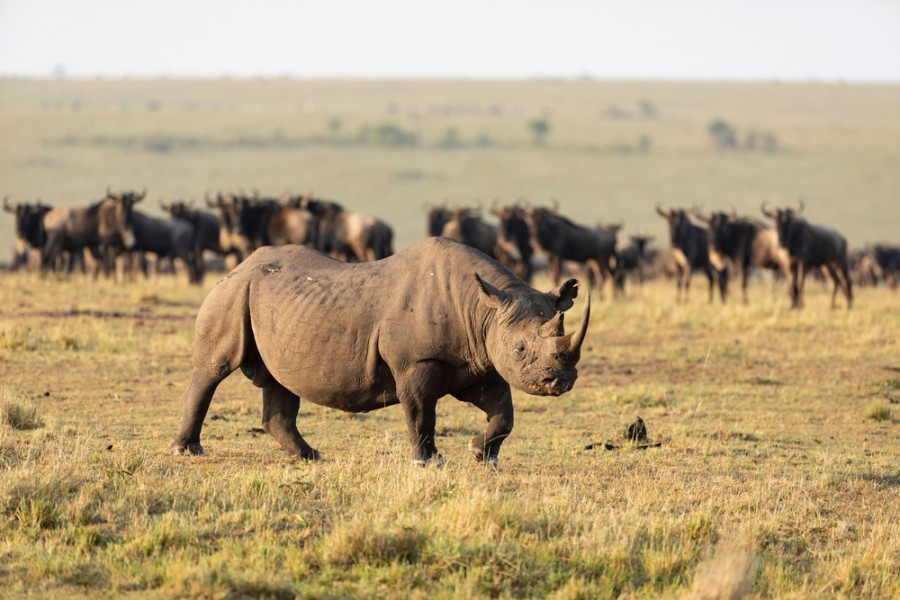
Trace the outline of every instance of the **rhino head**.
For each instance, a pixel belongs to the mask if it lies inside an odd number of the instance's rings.
[[[476,275],[480,291],[480,301],[495,312],[487,334],[487,351],[498,374],[514,387],[534,395],[557,396],[571,390],[577,377],[576,367],[590,318],[590,294],[588,293],[580,325],[576,331],[568,334],[564,331],[564,312],[573,306],[578,290],[578,282],[572,278],[551,292],[542,293],[530,288],[515,288],[505,291],[499,290]]]

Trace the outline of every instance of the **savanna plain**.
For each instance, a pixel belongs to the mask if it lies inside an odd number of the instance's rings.
[[[763,277],[752,280],[749,301],[707,304],[705,282],[696,277],[689,302],[676,305],[674,283],[663,279],[629,287],[625,298],[595,300],[575,389],[556,399],[514,393],[516,424],[495,468],[476,464],[467,451],[468,440],[484,428],[482,412],[447,397],[438,404],[437,445],[447,460],[443,467],[412,465],[402,413],[398,406],[355,416],[301,402],[299,430],[325,457],[321,462],[291,461],[260,428],[261,393],[238,372],[219,386],[204,427],[205,457],[176,457],[167,451],[180,419],[179,401],[189,379],[194,316],[220,275],[209,274],[200,287],[166,275],[125,283],[74,275],[0,274],[0,595],[198,597],[878,597],[900,597],[900,295],[887,287],[857,288],[854,309],[830,309],[830,290],[811,280],[804,310],[791,310],[785,283]],[[201,198],[205,190],[259,187],[265,193],[311,192],[383,217],[396,227],[398,248],[424,235],[423,203],[559,198],[562,210],[582,222],[625,220],[627,232],[653,233],[663,248],[666,234],[652,204],[721,207],[757,214],[760,200],[784,203],[805,197],[809,219],[835,226],[857,247],[868,241],[898,242],[900,167],[900,89],[896,86],[561,82],[1,81],[0,86],[0,179],[13,200],[82,205],[112,188],[148,186],[150,199]],[[709,123],[724,119],[740,132],[738,148],[718,150],[711,144]],[[639,449],[623,440],[625,426],[640,415],[658,447]],[[750,130],[777,137],[777,147],[749,144]],[[11,246],[13,224],[5,214],[0,222],[2,248]],[[542,139],[533,124],[537,118],[550,125]]]

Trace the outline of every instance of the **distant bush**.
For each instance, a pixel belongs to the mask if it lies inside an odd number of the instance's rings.
[[[719,150],[734,149],[738,147],[737,136],[735,128],[729,123],[722,119],[715,119],[708,125],[707,129],[713,140],[715,148]]]
[[[890,421],[893,415],[889,406],[885,403],[881,401],[873,401],[866,407],[865,414],[865,418],[877,421]]]
[[[396,124],[390,123],[385,123],[375,126],[364,126],[360,131],[357,137],[358,142],[364,144],[372,144],[381,146],[396,147],[403,147],[418,146],[420,142],[419,136],[415,132],[406,130]]]
[[[459,130],[455,127],[448,127],[445,132],[443,137],[438,141],[437,146],[444,148],[457,148],[462,147],[463,143],[460,137]]]
[[[743,145],[738,140],[738,133],[734,126],[723,119],[715,119],[707,127],[708,132],[712,139],[714,147],[718,150],[741,149],[748,151],[761,151],[771,155],[779,151],[779,143],[777,138],[773,133],[753,129],[749,130],[744,138]]]

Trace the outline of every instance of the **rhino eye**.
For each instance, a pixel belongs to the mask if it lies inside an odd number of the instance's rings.
[[[513,356],[516,360],[520,360],[524,358],[526,353],[526,345],[524,342],[520,342],[513,348]]]

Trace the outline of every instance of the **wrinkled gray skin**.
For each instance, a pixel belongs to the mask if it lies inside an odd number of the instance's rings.
[[[177,453],[204,454],[199,435],[216,386],[238,367],[263,391],[263,427],[288,453],[306,459],[318,459],[320,454],[303,439],[295,426],[300,399],[350,412],[364,412],[399,403],[405,411],[415,462],[442,461],[435,444],[435,409],[438,399],[448,394],[478,407],[487,414],[487,431],[471,440],[470,449],[477,459],[495,464],[501,444],[514,426],[510,385],[534,395],[559,395],[571,390],[577,376],[576,367],[589,318],[589,297],[579,330],[564,336],[562,312],[572,307],[578,283],[571,279],[552,292],[542,293],[527,285],[501,264],[468,247],[448,239],[430,237],[385,260],[348,265],[301,246],[261,247],[209,292],[196,320],[192,379],[182,401],[182,428],[171,448]]]

